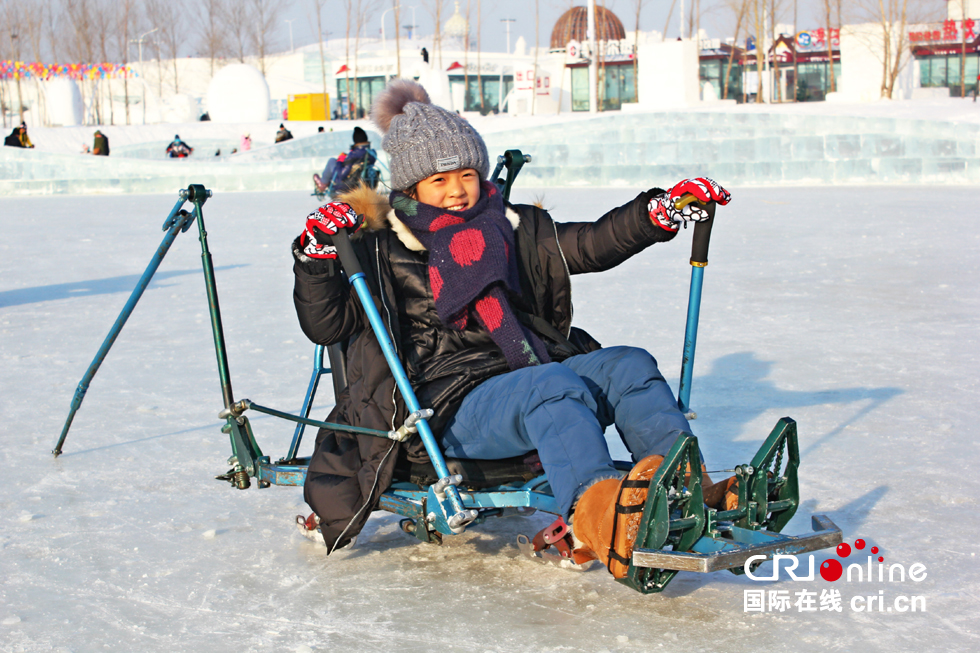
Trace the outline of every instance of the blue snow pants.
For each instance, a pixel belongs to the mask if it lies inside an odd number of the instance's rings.
[[[518,456],[536,449],[556,499],[566,519],[583,491],[599,480],[622,477],[615,468],[604,437],[604,430],[614,423],[634,462],[653,454],[665,455],[679,435],[691,430],[654,358],[646,350],[630,347],[611,347],[572,357],[562,362],[519,369],[487,380],[469,393],[443,432],[442,441],[447,457],[474,459],[498,459]]]

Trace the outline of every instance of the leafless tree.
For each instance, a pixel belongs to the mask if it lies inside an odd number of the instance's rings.
[[[477,85],[480,102],[480,108],[481,114],[486,112],[484,100],[483,79],[481,61],[482,46],[481,42],[482,28],[482,0],[477,0],[477,61],[478,81]]]
[[[208,56],[210,63],[210,75],[214,76],[216,59],[223,57],[227,50],[226,13],[230,10],[225,0],[199,0],[202,11],[202,19],[200,23],[200,51]]]
[[[4,52],[9,52],[10,58],[15,62],[23,60],[21,54],[23,49],[24,35],[22,31],[22,5],[9,0],[4,2],[2,6],[3,12],[5,45]],[[24,109],[20,76],[15,76],[19,121],[24,122]],[[12,101],[12,93],[8,82],[7,94],[8,100]],[[6,117],[5,109],[0,108]]]
[[[21,21],[22,38],[30,49],[31,55],[35,61],[43,61],[43,55],[44,29],[45,15],[50,11],[49,2],[42,2],[32,11],[25,12],[22,16]],[[39,79],[35,76],[33,82],[37,102],[35,120],[43,121],[43,124],[47,124],[47,120],[43,94],[41,88]]]
[[[737,13],[736,25],[731,49],[726,66],[723,84],[722,99],[728,99],[729,84],[731,72],[734,60],[738,47],[738,43],[741,30],[746,17],[749,0],[731,0],[727,5]]]
[[[286,5],[285,0],[250,0],[248,5],[249,9],[249,32],[250,42],[259,61],[259,68],[264,75],[266,71],[266,58],[274,45],[273,34],[276,32],[278,17]]]
[[[114,28],[115,46],[119,61],[124,68],[129,65],[129,55],[130,38],[133,33],[136,16],[135,0],[117,0],[115,14],[116,20]],[[130,106],[128,88],[128,74],[124,71],[123,78],[126,125],[131,124]]]
[[[111,58],[109,53],[115,27],[115,23],[111,5],[97,0],[96,9],[94,13],[93,20],[96,31],[95,37],[97,52],[101,62],[109,62]],[[102,107],[102,97],[108,97],[109,124],[114,124],[114,111],[112,99],[111,74],[108,78],[95,80],[95,87],[97,91],[95,95],[97,116],[97,122],[103,125],[105,117]],[[106,85],[107,93],[100,92],[99,87],[103,81]]]
[[[465,14],[464,18],[466,22],[467,28],[464,38],[464,60],[463,64],[464,70],[464,97],[462,110],[466,111],[469,95],[469,70],[468,66],[469,44],[470,40],[469,31],[471,7],[470,0],[467,0]]]
[[[251,18],[248,12],[239,4],[225,13],[223,22],[231,53],[241,63],[245,63],[246,57],[249,53],[250,39],[250,26]]]
[[[965,27],[966,15],[966,0],[960,0],[961,14],[961,46],[960,69],[960,97],[966,97],[965,73],[966,65],[966,31]]]
[[[531,101],[531,115],[535,114],[537,90],[538,70],[539,36],[539,0],[535,0],[535,50],[533,66],[533,77],[531,85],[532,98]]]
[[[316,19],[317,33],[317,39],[319,47],[321,73],[324,102],[324,110],[328,120],[330,118],[327,104],[326,104],[328,96],[326,70],[323,43],[323,36],[322,15],[326,0],[312,0],[312,3]]]
[[[637,55],[638,49],[638,42],[640,30],[640,20],[641,12],[646,0],[634,0],[635,14],[634,45],[633,61],[634,81],[635,86],[638,75],[638,59]]]
[[[832,15],[832,11],[833,5],[832,0],[823,0],[823,4],[826,34],[826,41],[828,58],[829,78],[829,92],[836,92],[836,85],[835,72],[833,62],[833,49],[832,42],[833,40],[831,36],[833,32]]]
[[[345,62],[344,66],[345,78],[345,89],[348,100],[347,111],[347,118],[351,119],[353,115],[354,94],[352,93],[350,81],[350,42],[351,30],[355,23],[355,18],[357,3],[361,0],[342,0],[345,13]]]
[[[62,12],[55,10],[54,2],[48,3],[48,11],[45,13],[43,23],[43,32],[52,61],[59,61],[62,50],[59,32]]]
[[[879,53],[879,60],[882,64],[881,97],[892,98],[898,77],[911,58],[911,51],[908,40],[908,25],[921,23],[936,17],[936,7],[925,0],[857,0],[857,11],[861,19],[875,23],[878,27],[874,36],[868,39],[866,45],[874,52]]]
[[[437,61],[441,71],[443,66],[442,61],[442,38],[441,33],[443,8],[445,0],[423,0],[423,5],[432,17],[434,21],[433,46],[436,50],[436,54],[435,61]]]
[[[772,77],[774,89],[771,90],[771,98],[778,102],[782,102],[784,99],[782,92],[782,87],[779,60],[776,54],[776,40],[782,34],[777,34],[776,29],[777,22],[783,11],[783,0],[769,0],[769,18],[771,53],[774,73]],[[831,69],[833,68],[831,60]]]
[[[171,62],[173,71],[173,80],[174,93],[179,93],[179,80],[178,57],[185,37],[182,18],[184,14],[183,0],[146,0],[146,7],[149,20],[159,28],[157,46],[161,61],[164,57]]]
[[[764,103],[764,95],[763,82],[765,62],[766,18],[766,9],[765,0],[749,0],[751,5],[749,13],[750,21],[748,26],[750,33],[755,37],[755,53],[757,78],[756,103]]]
[[[77,62],[92,62],[96,59],[95,24],[95,14],[97,10],[92,0],[64,0],[62,7],[66,20],[61,23],[63,27],[59,36],[64,46],[68,57]],[[90,84],[80,83],[79,87],[84,101],[87,89],[91,100],[89,104],[90,108],[94,108],[94,80],[90,80]]]
[[[666,39],[666,35],[669,28],[670,21],[672,17],[672,14],[676,4],[676,0],[671,0],[671,4],[665,19],[664,28],[662,34],[662,41]]]
[[[395,38],[396,44],[396,77],[401,78],[400,55],[400,7],[399,0],[392,0],[394,15]]]

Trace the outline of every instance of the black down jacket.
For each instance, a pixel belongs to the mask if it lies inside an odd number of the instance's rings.
[[[437,438],[468,392],[487,378],[509,371],[501,351],[479,327],[450,331],[438,319],[428,280],[426,251],[389,208],[385,197],[363,188],[341,197],[365,217],[365,226],[353,242],[376,305],[422,405],[437,411],[430,423]],[[572,327],[571,274],[608,270],[656,242],[669,240],[675,235],[653,224],[646,209],[651,196],[663,191],[653,188],[594,222],[557,224],[545,210],[527,205],[507,206],[507,217],[514,223],[521,292],[511,300],[518,316],[544,340],[553,361],[600,347],[587,333]],[[302,256],[294,243],[294,301],[302,331],[314,342],[325,345],[347,341],[347,386],[326,421],[383,430],[398,428],[408,413],[357,296],[345,277],[323,263]],[[344,546],[358,533],[390,483],[399,455],[419,463],[428,459],[418,435],[402,445],[386,439],[320,429],[306,478],[305,499],[320,519],[320,526],[329,551]]]

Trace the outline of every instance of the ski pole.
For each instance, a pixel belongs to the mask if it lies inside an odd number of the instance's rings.
[[[696,418],[696,413],[689,410],[690,403],[691,383],[695,353],[704,269],[708,261],[707,257],[711,231],[716,205],[713,201],[706,204],[705,209],[709,215],[708,220],[696,222],[692,243],[691,265],[692,271],[682,364],[678,396],[678,408],[690,419]],[[693,201],[698,201],[691,193],[675,201],[675,206],[679,210]]]
[[[179,193],[179,199],[169,214],[162,227],[167,233],[111,329],[76,389],[71,404],[71,408],[55,448],[52,452],[55,457],[59,456],[74,417],[81,405],[91,381],[107,355],[110,349],[176,237],[180,233],[186,231],[193,223],[195,214],[180,210],[189,197],[188,190],[182,189]]]
[[[342,265],[359,298],[409,412],[416,415],[421,413],[420,405],[369,290],[365,277],[345,229],[341,229],[331,237]],[[454,531],[460,530],[477,517],[477,510],[466,510],[454,481],[459,481],[451,477],[438,444],[426,419],[421,417],[415,424],[432,463],[440,479],[439,484],[444,487],[445,495],[454,514],[450,515],[446,510],[447,523]]]

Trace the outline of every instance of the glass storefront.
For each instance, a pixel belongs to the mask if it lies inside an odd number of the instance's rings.
[[[961,88],[960,84],[961,54],[941,54],[916,57],[920,71],[920,83],[922,87],[949,87],[951,96],[959,97]],[[966,57],[965,74],[965,96],[971,96],[977,87],[978,82],[977,78],[980,67],[978,63],[978,53],[968,53]]]
[[[620,110],[623,103],[637,102],[634,63],[630,62],[613,65],[608,64],[603,65],[598,68],[599,84],[602,95],[602,111]]]
[[[503,75],[503,85],[501,89],[501,77],[497,75],[483,75],[481,79],[475,75],[469,75],[465,98],[464,111],[480,112],[484,114],[495,113],[499,110],[498,105],[507,95],[513,86],[513,75]],[[455,98],[457,88],[464,86],[467,82],[467,78],[462,75],[450,75],[449,80]],[[481,80],[483,100],[481,105],[480,93]]]
[[[599,66],[597,74],[601,99],[601,110],[605,111],[621,109],[623,103],[632,103],[637,101],[636,81],[633,61],[618,63],[609,63]],[[589,111],[589,79],[588,66],[570,67],[571,79],[571,111]]]
[[[571,105],[572,111],[589,111],[589,76],[587,67],[583,67],[570,68],[571,76]]]
[[[743,103],[742,80],[742,68],[737,57],[732,63],[729,77],[727,95],[725,95],[724,79],[725,73],[728,68],[728,58],[704,59],[700,60],[699,73],[701,85],[703,90],[705,83],[710,83],[713,87],[718,99],[733,99]]]
[[[801,102],[814,101],[825,101],[827,92],[830,92],[830,69],[828,63],[824,62],[801,62],[797,63],[798,75],[796,82],[797,101]],[[841,77],[841,63],[836,61],[833,65],[835,83],[839,84]],[[792,64],[786,65],[792,71]]]
[[[364,118],[369,111],[374,99],[383,89],[386,83],[385,77],[381,76],[349,78],[354,92],[352,99],[348,97],[347,88],[347,78],[337,79],[337,94],[341,101],[340,112],[346,115],[348,99],[353,101],[353,113],[355,118]]]

